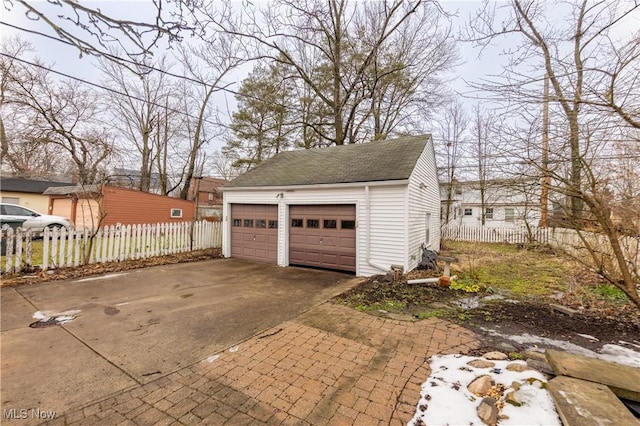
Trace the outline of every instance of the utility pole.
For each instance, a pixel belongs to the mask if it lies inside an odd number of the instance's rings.
[[[542,170],[542,176],[540,198],[540,202],[541,214],[539,224],[540,227],[544,228],[548,227],[548,206],[549,190],[551,181],[549,171],[549,77],[546,72],[544,78],[543,97],[542,138],[542,156],[541,160]]]

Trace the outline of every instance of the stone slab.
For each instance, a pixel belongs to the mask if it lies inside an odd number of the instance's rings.
[[[560,351],[552,350],[546,350],[546,357],[557,376],[562,375],[590,381],[607,385],[618,396],[634,401],[640,402],[640,369],[633,367],[589,357],[582,356]]]
[[[558,412],[564,426],[569,426],[640,425],[640,423],[606,385],[564,376],[559,376],[548,382],[547,386],[554,400]]]

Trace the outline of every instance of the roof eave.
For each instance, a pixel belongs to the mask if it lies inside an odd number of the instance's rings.
[[[253,191],[257,190],[264,191],[287,191],[311,189],[321,189],[344,188],[374,186],[387,186],[406,185],[409,183],[409,179],[402,179],[398,180],[371,181],[359,182],[338,183],[322,184],[300,185],[261,186],[233,187],[224,187],[219,188],[224,192],[245,191]]]

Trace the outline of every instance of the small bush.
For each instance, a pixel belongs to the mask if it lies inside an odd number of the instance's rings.
[[[627,295],[621,290],[613,285],[609,284],[603,284],[591,288],[591,291],[596,294],[609,301],[618,302],[623,303],[628,301]]]
[[[462,277],[451,281],[449,288],[453,290],[461,290],[467,293],[476,293],[481,290],[481,286],[472,279],[467,277]]]

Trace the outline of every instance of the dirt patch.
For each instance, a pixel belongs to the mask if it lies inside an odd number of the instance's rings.
[[[490,330],[506,335],[519,336],[527,334],[565,342],[569,342],[597,352],[604,344],[615,344],[619,345],[621,341],[640,344],[640,317],[636,308],[630,305],[621,305],[616,312],[586,310],[570,315],[554,309],[548,304],[523,301],[515,303],[501,301],[488,303],[483,306],[463,312],[458,319],[459,323],[484,336],[485,346],[495,348],[507,339],[491,335]],[[523,349],[531,344],[515,345],[519,349]]]
[[[581,306],[575,293],[568,293],[552,297],[512,297],[508,293],[468,292],[424,284],[408,284],[406,280],[389,283],[384,276],[376,276],[368,279],[357,287],[335,298],[335,302],[375,315],[397,318],[402,314],[405,319],[415,321],[431,317],[443,318],[461,325],[482,336],[483,347],[478,351],[505,350],[501,344],[507,343],[517,351],[522,351],[532,346],[544,347],[544,343],[533,344],[525,343],[520,344],[504,336],[521,336],[525,334],[572,343],[597,352],[604,344],[618,344],[622,341],[640,345],[640,316],[636,307],[629,303],[611,302],[595,299]],[[409,277],[435,276],[436,272],[414,271]],[[554,304],[575,310],[571,315],[552,308]],[[468,308],[459,307],[465,302],[474,301],[479,302],[480,306]]]
[[[128,260],[120,262],[100,263],[69,268],[62,268],[45,271],[40,270],[26,271],[20,275],[8,276],[3,276],[1,286],[13,286],[68,279],[82,277],[99,274],[116,272],[162,265],[190,262],[220,258],[222,257],[221,249],[208,249],[197,251],[160,256],[146,259],[134,260]]]

